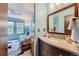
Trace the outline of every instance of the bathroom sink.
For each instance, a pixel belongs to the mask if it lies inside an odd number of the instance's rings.
[[[51,36],[46,36],[48,39],[49,40],[52,42],[58,43],[58,44],[63,46],[66,45],[64,46],[69,45],[74,45],[72,46],[77,47],[78,50],[79,48],[79,43],[77,44],[78,43],[73,43],[73,41],[71,40],[66,39],[68,40],[65,39],[67,38],[61,39]]]

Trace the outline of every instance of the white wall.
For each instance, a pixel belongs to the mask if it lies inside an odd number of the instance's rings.
[[[44,35],[42,34],[46,33],[47,29],[47,4],[37,3],[39,4],[35,4],[35,20],[36,26],[35,24],[36,28],[36,32],[39,34],[37,35]],[[43,31],[44,27],[46,31],[45,32]],[[40,29],[40,32],[38,32],[38,29]]]
[[[49,3],[48,6],[48,14],[52,13],[65,7],[72,4],[73,3],[57,3],[59,4],[53,3]]]
[[[40,35],[44,35],[42,34],[46,33],[47,29],[47,4],[43,4],[45,3],[41,4],[43,3],[39,3],[35,4],[35,38],[34,43],[35,41],[34,45],[35,43],[34,49],[35,47],[34,51],[35,49],[35,55],[38,55],[38,49],[39,51],[38,46],[38,41],[37,36]],[[44,32],[43,30],[45,27],[46,31]],[[40,29],[40,32],[38,32],[38,29]]]

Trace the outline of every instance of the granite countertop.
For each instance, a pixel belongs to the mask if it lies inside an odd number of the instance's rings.
[[[76,44],[71,44],[69,43],[65,40],[60,39],[51,37],[51,38],[46,37],[42,36],[39,36],[40,40],[41,40],[46,43],[50,45],[54,46],[65,51],[67,51],[76,55],[79,55],[79,47],[76,46]]]

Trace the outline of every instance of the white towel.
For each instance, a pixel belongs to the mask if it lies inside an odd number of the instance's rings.
[[[79,20],[78,18],[75,22],[77,30],[78,28],[79,30]]]
[[[72,30],[74,26],[74,22],[71,18],[68,28],[70,30]]]
[[[73,20],[71,20],[69,25],[68,28],[70,30],[72,30],[71,34],[71,38],[74,42],[75,41],[79,42],[79,28],[78,30],[79,26],[79,20],[77,21],[76,19],[75,24]]]

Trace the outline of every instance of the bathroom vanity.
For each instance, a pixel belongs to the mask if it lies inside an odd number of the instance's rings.
[[[78,47],[79,44],[73,43],[74,42],[69,42],[71,39],[71,30],[68,30],[68,25],[69,27],[70,19],[71,21],[73,17],[78,17],[78,5],[79,4],[75,3],[73,4],[72,4],[68,6],[54,12],[48,15],[47,24],[47,37],[46,35],[44,36],[38,36],[38,40],[39,44],[38,43],[39,49],[39,55],[42,56],[75,56],[79,55],[79,45]]]
[[[65,39],[62,39],[53,37],[49,37],[39,36],[38,41],[39,39],[39,55],[42,56],[75,56],[79,55],[79,46],[78,48],[75,44],[67,42]]]

